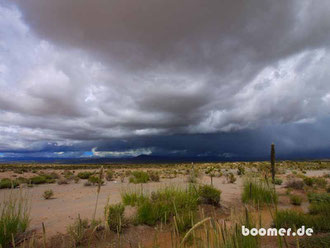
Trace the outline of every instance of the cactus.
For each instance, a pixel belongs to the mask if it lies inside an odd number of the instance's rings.
[[[274,184],[275,180],[275,146],[273,142],[271,145],[271,167],[272,181]]]

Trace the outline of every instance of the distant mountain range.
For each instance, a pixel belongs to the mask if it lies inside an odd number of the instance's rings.
[[[237,157],[233,158],[229,158],[213,156],[205,156],[187,157],[165,156],[141,155],[136,157],[114,158],[105,157],[87,158],[55,158],[35,157],[13,158],[0,158],[0,163],[48,163],[71,164],[102,164],[121,163],[128,164],[159,163],[169,163],[206,162],[223,162],[246,161],[263,161],[269,159],[266,157],[257,157],[241,158]],[[329,160],[327,159],[317,159],[320,160]],[[296,159],[299,160],[306,160],[304,159]]]

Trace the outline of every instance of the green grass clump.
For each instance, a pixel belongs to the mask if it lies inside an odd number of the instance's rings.
[[[122,201],[124,205],[135,206],[141,205],[141,204],[147,200],[148,200],[148,197],[140,193],[134,192],[125,192],[121,194],[122,198]]]
[[[309,192],[308,197],[309,202],[326,202],[330,203],[330,193],[310,193]]]
[[[29,210],[28,201],[26,197],[22,195],[11,195],[0,203],[0,246],[4,247],[8,247],[11,242],[13,236],[15,238],[18,234],[23,233],[28,227],[30,221],[29,214]]]
[[[98,186],[98,184],[103,185],[104,183],[104,181],[97,176],[91,176],[88,178],[88,182],[89,182],[93,185],[97,184]]]
[[[277,203],[277,199],[278,199],[277,195],[273,188],[269,187],[265,182],[259,181],[246,180],[244,183],[243,187],[242,202],[247,203],[251,202],[256,205],[270,204],[274,204]]]
[[[51,190],[48,190],[44,191],[43,196],[43,198],[47,200],[52,198],[54,194],[53,190],[49,189]]]
[[[314,236],[310,237],[306,237],[299,240],[299,247],[306,248],[323,248],[330,247],[330,234],[326,234],[322,235]]]
[[[291,204],[298,206],[300,206],[302,202],[302,197],[298,195],[292,195],[291,194],[290,199]]]
[[[76,175],[81,179],[87,179],[95,173],[89,172],[80,172]]]
[[[29,181],[32,184],[39,184],[54,183],[55,181],[55,179],[47,179],[45,176],[41,175],[43,176],[38,175],[40,176],[35,176],[30,178]]]
[[[208,185],[204,185],[199,187],[199,192],[200,201],[203,203],[218,206],[220,202],[220,199],[221,191],[217,189],[212,186]]]
[[[313,215],[307,214],[293,210],[281,210],[276,213],[274,220],[274,225],[278,228],[299,228],[304,225],[306,228],[311,227],[309,228],[313,228],[314,232],[325,232],[330,231],[330,224],[327,218],[322,214]]]
[[[283,180],[279,178],[275,178],[274,183],[276,185],[281,185],[283,182]]]
[[[311,215],[315,215],[322,214],[323,216],[327,216],[330,217],[330,202],[314,202],[310,204],[309,208],[309,212]]]
[[[150,179],[149,174],[147,172],[141,171],[134,171],[131,173],[131,177],[129,178],[129,182],[132,183],[136,184],[143,183],[147,183]]]
[[[4,178],[0,180],[0,189],[11,188],[15,188],[19,185],[17,181],[18,180],[12,180],[8,178]]]
[[[185,190],[171,187],[167,187],[154,192],[150,196],[133,193],[129,193],[123,194],[123,201],[124,203],[137,206],[137,211],[135,221],[138,224],[144,224],[152,226],[159,222],[167,223],[170,219],[171,221],[175,215],[176,221],[176,226],[180,232],[190,228],[193,222],[192,218],[194,216],[193,212],[197,209],[199,198],[198,191],[193,187],[189,187]]]
[[[124,219],[124,213],[125,207],[123,204],[119,203],[117,204],[115,204],[106,206],[106,210],[107,222],[110,230],[120,233],[121,232],[125,222]]]

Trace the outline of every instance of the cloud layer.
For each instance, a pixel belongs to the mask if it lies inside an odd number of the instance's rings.
[[[291,141],[282,142],[285,147],[300,150],[307,149],[299,146],[300,137],[305,135],[301,126],[315,128],[327,121],[330,105],[330,15],[330,4],[327,0],[319,1],[282,1],[254,0],[250,1],[146,0],[96,1],[52,0],[8,1],[0,0],[0,152],[4,154],[23,152],[50,152],[60,156],[64,150],[71,156],[82,156],[87,150],[96,156],[113,156],[164,153],[189,153],[196,155],[210,151],[215,154],[241,153],[224,147],[216,151],[222,141],[215,142],[213,147],[175,147],[174,137],[180,137],[185,141],[216,133],[216,137],[232,137],[226,143],[228,147],[239,140],[239,135],[253,131],[258,139],[247,139],[246,142],[266,142],[263,132],[271,128]],[[321,140],[316,149],[326,149],[330,144]],[[323,129],[317,129],[316,136],[324,140]],[[288,130],[300,130],[300,134],[294,134]]]

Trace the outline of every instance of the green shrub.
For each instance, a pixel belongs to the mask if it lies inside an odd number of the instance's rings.
[[[244,175],[245,173],[245,168],[241,165],[239,165],[237,171],[237,175]]]
[[[276,185],[281,185],[283,182],[283,180],[279,178],[275,178],[274,183]]]
[[[150,171],[149,173],[149,177],[151,181],[155,182],[159,182],[160,181],[160,177],[158,172],[154,171]]]
[[[108,226],[109,226],[110,230],[120,233],[124,224],[124,214],[125,206],[120,203],[118,204],[110,205],[106,206],[106,210]]]
[[[213,205],[218,206],[220,202],[220,199],[221,191],[217,189],[212,186],[208,185],[204,185],[199,187],[199,194],[200,200],[202,203],[209,204]]]
[[[330,231],[330,223],[326,217],[321,214],[322,215],[314,215],[306,214],[292,210],[278,210],[274,219],[274,223],[277,228],[299,228],[304,225],[307,228],[313,228],[314,232],[319,232]]]
[[[245,203],[252,202],[256,205],[270,204],[277,203],[277,195],[273,188],[270,187],[265,183],[261,181],[254,181],[248,180],[244,182],[243,187],[242,201]]]
[[[313,178],[307,177],[303,179],[304,183],[308,186],[313,186],[314,182]]]
[[[330,200],[330,194],[328,193],[310,193],[309,192],[308,197],[309,202],[328,202],[329,204]]]
[[[0,180],[0,189],[11,188],[15,188],[19,185],[17,181],[18,180],[13,180],[6,178],[4,178]]]
[[[105,177],[107,181],[112,181],[114,176],[114,172],[111,170],[107,170],[106,173]]]
[[[81,179],[87,179],[92,175],[95,173],[89,172],[79,172],[77,176]]]
[[[302,202],[302,197],[298,195],[292,195],[291,194],[290,199],[291,204],[295,205],[299,205],[300,206]]]
[[[148,199],[147,197],[140,193],[134,192],[126,192],[122,194],[122,201],[124,205],[135,206],[141,205],[142,203]]]
[[[103,185],[104,183],[104,181],[97,176],[90,176],[88,179],[88,183],[89,181],[92,185],[99,184]]]
[[[198,192],[194,187],[190,187],[184,190],[168,187],[167,188],[158,190],[159,191],[153,192],[150,196],[146,198],[141,201],[138,201],[137,212],[135,221],[139,224],[155,225],[157,222],[161,221],[164,223],[172,219],[173,215],[177,217],[177,221],[181,221],[182,227],[187,226],[187,216],[184,217],[183,215],[189,212],[195,211],[197,208],[199,197]],[[181,216],[182,220],[178,220],[179,216]]]
[[[148,182],[150,178],[149,179],[149,174],[147,172],[141,171],[134,171],[131,173],[131,177],[129,178],[129,182],[132,183],[137,184],[142,183],[146,183]]]
[[[49,182],[45,176],[33,176],[35,177],[31,177],[29,180],[31,184],[45,184]]]
[[[47,199],[45,200],[50,199],[51,199],[53,195],[54,195],[53,190],[49,189],[51,190],[48,190],[44,191],[43,195],[44,199]]]
[[[330,202],[314,202],[310,204],[309,209],[309,213],[312,215],[316,215],[320,214],[324,216],[330,217]]]
[[[26,231],[30,222],[28,201],[25,197],[21,195],[17,196],[18,195],[11,195],[1,202],[0,203],[0,246],[5,247],[12,247],[8,245],[11,243],[12,237],[16,238],[15,237],[20,234]]]
[[[229,172],[226,176],[227,182],[231,183],[235,183],[237,179],[236,178],[234,174],[230,172],[230,174]]]

